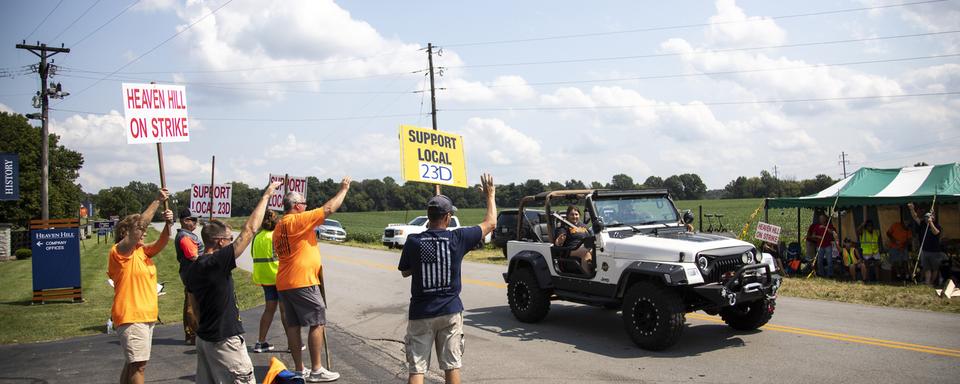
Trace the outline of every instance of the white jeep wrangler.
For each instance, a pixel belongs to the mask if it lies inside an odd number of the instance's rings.
[[[776,296],[781,280],[771,255],[759,252],[751,243],[719,236],[688,231],[684,222],[692,222],[692,214],[682,220],[666,190],[619,191],[597,190],[566,190],[547,192],[523,198],[520,203],[521,218],[523,209],[543,207],[549,220],[534,225],[519,219],[517,233],[529,233],[529,237],[507,241],[508,269],[504,275],[509,305],[514,316],[522,322],[535,323],[547,316],[551,300],[563,300],[613,309],[621,309],[625,329],[635,344],[647,350],[664,350],[677,342],[684,327],[686,313],[701,310],[709,314],[719,314],[728,325],[737,330],[754,330],[768,322],[774,313]],[[577,258],[569,255],[577,245],[564,247],[553,245],[558,227],[572,225],[561,216],[565,209],[552,210],[551,203],[575,201],[584,210],[583,221],[591,233],[579,246],[588,247],[594,258],[586,272]]]

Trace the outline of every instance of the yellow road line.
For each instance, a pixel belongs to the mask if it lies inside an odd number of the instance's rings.
[[[905,350],[949,357],[960,358],[960,350],[929,346],[853,335],[793,327],[772,324],[768,324],[760,329],[771,331],[787,333],[820,338],[882,347],[887,348]],[[397,272],[397,266],[382,263],[339,256],[325,255],[325,257],[341,262]],[[462,282],[466,284],[496,288],[505,289],[507,285],[499,282],[466,278],[462,278]],[[689,313],[686,317],[694,319],[718,323],[724,323],[719,317],[695,313]]]
[[[768,324],[761,328],[765,330],[809,336],[819,338],[877,346],[894,349],[908,350],[918,352],[951,357],[960,358],[960,351],[956,350],[915,344],[905,343],[895,341],[879,339],[808,329],[783,326],[772,324]],[[688,318],[718,323],[724,323],[719,317],[692,313],[687,315]]]

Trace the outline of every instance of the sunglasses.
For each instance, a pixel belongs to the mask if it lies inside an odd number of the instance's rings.
[[[228,237],[214,237],[214,239],[220,240],[225,239],[231,241],[233,241],[234,237],[232,235]]]

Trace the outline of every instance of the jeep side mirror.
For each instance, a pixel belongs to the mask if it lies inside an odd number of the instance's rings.
[[[693,213],[689,210],[685,210],[683,213],[682,218],[684,223],[686,224],[690,224],[694,221],[694,217]]]

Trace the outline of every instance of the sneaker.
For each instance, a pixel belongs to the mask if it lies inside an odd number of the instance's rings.
[[[266,342],[261,343],[257,342],[253,348],[253,352],[258,353],[266,352],[275,350],[273,346]]]
[[[316,370],[311,371],[309,375],[305,375],[304,378],[306,382],[331,382],[339,379],[340,375],[339,373],[329,371],[322,367]]]

